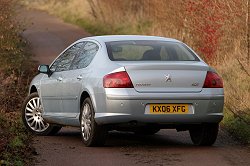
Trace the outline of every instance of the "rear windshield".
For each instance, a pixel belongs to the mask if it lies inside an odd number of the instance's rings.
[[[122,41],[106,42],[108,53],[110,60],[115,61],[199,61],[199,60],[195,54],[188,48],[183,44],[181,43],[176,42],[154,41],[148,41],[136,40],[134,41]]]

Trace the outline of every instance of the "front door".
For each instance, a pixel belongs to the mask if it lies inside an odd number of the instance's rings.
[[[62,78],[60,73],[55,72],[49,77],[47,77],[49,76],[44,74],[43,78],[41,79],[40,94],[43,107],[44,110],[43,111],[44,115],[49,115],[54,114],[52,115],[57,115],[59,114],[61,110],[61,106],[62,102],[60,97],[59,95],[61,90],[59,87],[61,82],[61,78]]]
[[[59,118],[65,116],[63,112],[64,108],[63,107],[63,100],[65,100],[65,93],[66,89],[71,87],[65,87],[65,83],[67,78],[71,71],[70,72],[70,67],[74,58],[75,58],[76,54],[82,45],[83,42],[78,43],[74,44],[64,51],[53,63],[50,67],[50,70],[53,72],[51,76],[44,75],[42,80],[41,81],[41,93],[40,93],[44,110],[44,116],[51,117],[57,117]]]

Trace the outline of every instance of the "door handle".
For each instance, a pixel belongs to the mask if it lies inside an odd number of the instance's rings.
[[[79,75],[77,78],[77,80],[82,80],[83,76],[82,78],[82,75]]]
[[[57,80],[58,81],[60,82],[64,79],[62,77],[58,77]]]

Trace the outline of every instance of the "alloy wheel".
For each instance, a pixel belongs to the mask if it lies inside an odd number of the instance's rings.
[[[40,99],[39,97],[35,97],[31,99],[30,99],[26,105],[25,110],[25,119],[28,125],[33,131],[38,132],[42,132],[49,128],[49,124],[45,122],[41,114],[42,114],[43,109],[41,104]]]
[[[90,137],[91,133],[91,118],[92,118],[90,106],[88,103],[85,103],[84,107],[83,108],[82,116],[81,121],[81,130],[84,141],[88,141]]]

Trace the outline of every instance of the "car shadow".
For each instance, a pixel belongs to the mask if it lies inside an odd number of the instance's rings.
[[[107,137],[107,139],[104,147],[146,147],[144,146],[151,147],[197,147],[192,144],[192,143],[190,138],[188,132],[176,132],[176,130],[161,130],[161,131],[153,135],[138,135],[131,132],[110,131]],[[57,134],[56,135],[57,137],[61,137],[74,140],[81,140],[81,136],[80,131],[78,128],[65,127]]]
[[[177,134],[176,132],[174,136],[172,132],[170,136],[164,132],[165,133],[160,132],[153,135],[139,135],[129,132],[119,132],[113,131],[115,132],[109,132],[109,134],[105,145],[110,147],[125,146],[134,146],[138,147],[143,146],[161,147],[168,146],[168,147],[172,146],[176,147],[177,146],[183,146],[188,147],[193,146],[193,145],[189,139],[188,137],[188,140],[186,140],[180,136],[178,136],[178,132]]]

